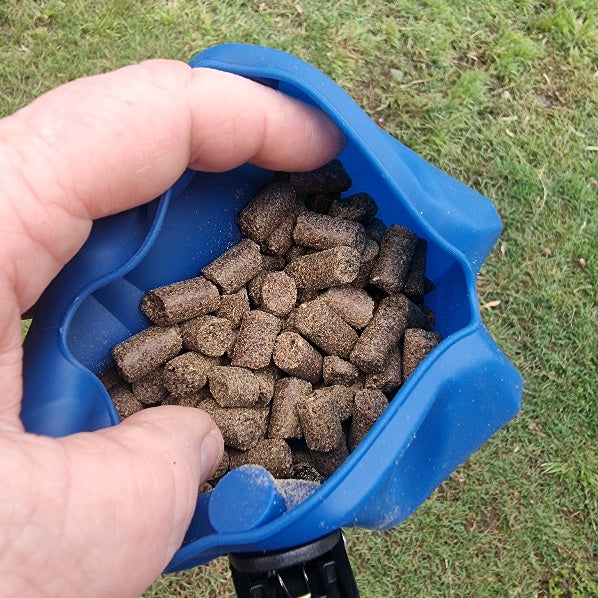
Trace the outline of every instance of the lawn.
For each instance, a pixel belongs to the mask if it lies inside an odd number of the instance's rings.
[[[284,49],[311,63],[342,85],[381,126],[439,167],[492,199],[503,219],[504,233],[479,275],[479,294],[485,321],[495,339],[524,376],[523,412],[458,469],[408,521],[388,533],[348,530],[348,547],[363,596],[587,597],[598,596],[598,417],[597,392],[598,148],[598,9],[592,0],[473,0],[392,2],[380,0],[337,0],[332,8],[314,0],[194,2],[190,0],[64,1],[3,0],[0,4],[0,116],[12,112],[47,89],[78,76],[100,72],[150,57],[189,58],[204,47],[227,41],[257,43]],[[157,580],[145,598],[233,596],[223,558],[207,566]]]

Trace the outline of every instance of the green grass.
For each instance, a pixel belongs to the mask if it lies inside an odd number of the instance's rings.
[[[479,284],[481,303],[500,300],[499,306],[483,310],[488,328],[525,377],[523,412],[452,475],[408,521],[387,534],[350,529],[348,536],[350,553],[363,596],[589,597],[598,595],[598,473],[597,336],[598,200],[598,119],[598,12],[592,0],[453,0],[422,0],[399,3],[376,0],[338,0],[333,9],[313,0],[248,2],[233,0],[200,3],[190,0],[113,2],[5,0],[0,6],[0,115],[8,114],[47,89],[74,77],[106,70],[153,56],[186,59],[204,47],[226,41],[259,43],[287,50],[310,62],[341,84],[378,123],[433,163],[494,200],[504,222],[503,237],[482,269]],[[233,596],[222,558],[211,565],[156,581],[146,598]]]

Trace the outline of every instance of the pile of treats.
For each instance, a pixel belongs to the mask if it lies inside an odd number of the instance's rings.
[[[425,278],[426,242],[404,226],[394,225],[387,228],[376,216],[377,206],[367,192],[340,197],[352,184],[342,164],[336,160],[313,172],[283,174],[259,192],[240,213],[237,224],[244,238],[204,268],[199,276],[149,291],[140,306],[153,325],[114,347],[112,352],[119,380],[109,371],[102,378],[122,419],[147,406],[170,404],[198,407],[211,415],[222,432],[226,448],[224,459],[211,481],[216,482],[227,470],[249,463],[265,467],[277,478],[292,478],[320,482],[333,473],[366,434],[408,376],[439,341],[432,312],[422,304],[431,283]]]

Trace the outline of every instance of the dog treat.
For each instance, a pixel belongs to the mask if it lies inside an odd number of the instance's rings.
[[[360,257],[360,265],[357,277],[355,279],[352,284],[355,287],[363,287],[367,285],[369,281],[370,274],[377,260],[379,252],[379,246],[378,242],[372,239],[368,238],[364,249]]]
[[[391,225],[387,230],[381,243],[378,258],[370,274],[370,284],[390,294],[398,293],[402,289],[409,270],[417,239],[414,233],[404,226]]]
[[[321,296],[330,308],[351,326],[359,329],[363,328],[369,323],[372,318],[375,305],[368,293],[361,289],[346,285],[327,289]]]
[[[271,314],[260,310],[252,310],[244,315],[242,320],[241,325],[233,353],[232,365],[254,369],[260,369],[268,366],[271,359],[275,341],[282,327],[282,320]]]
[[[402,372],[403,382],[410,376],[419,364],[438,344],[441,339],[438,333],[416,328],[410,328],[405,331],[403,341],[403,353]]]
[[[116,410],[121,420],[144,408],[144,406],[135,396],[127,386],[123,385],[117,387],[113,387],[112,391],[110,395]]]
[[[371,321],[363,331],[350,355],[350,360],[366,374],[380,372],[382,371],[392,348],[396,346],[408,326],[410,315],[410,306],[414,305],[403,295],[390,295],[381,301]]]
[[[360,192],[334,201],[331,205],[328,212],[329,215],[359,222],[367,226],[372,221],[376,214],[378,209],[376,204],[372,197],[367,192]]]
[[[283,256],[290,248],[293,244],[293,231],[295,226],[296,216],[295,214],[288,214],[273,231],[263,245],[266,252],[278,256]]]
[[[169,394],[164,403],[165,404],[188,407],[200,408],[204,401],[208,400],[213,403],[215,402],[207,387],[205,386],[194,392],[181,395],[177,395]]]
[[[259,272],[248,282],[246,287],[251,306],[254,307],[259,308],[261,300],[261,288],[263,280],[268,272],[263,270]]]
[[[210,315],[204,315],[185,322],[180,326],[183,343],[183,347],[191,351],[199,352],[207,356],[218,357],[223,355],[231,343],[232,337],[233,325],[230,320]]]
[[[348,446],[349,450],[354,450],[389,404],[385,395],[381,391],[374,389],[365,389],[356,392],[354,399],[354,410],[348,440]]]
[[[262,269],[262,258],[259,245],[249,239],[243,239],[202,269],[202,274],[221,288],[224,293],[233,293],[237,291]]]
[[[216,313],[216,317],[229,319],[235,329],[240,325],[243,315],[250,310],[249,300],[248,298],[247,289],[244,287],[235,293],[224,295],[221,296],[220,305]]]
[[[280,376],[280,371],[272,364],[267,367],[260,370],[253,371],[253,373],[258,382],[259,388],[258,399],[258,403],[265,406],[269,404],[274,395],[275,386],[276,382]]]
[[[269,312],[278,317],[283,317],[287,315],[295,305],[297,298],[297,288],[294,279],[282,271],[276,272],[267,272],[262,279],[260,292],[259,303],[262,310]]]
[[[360,373],[359,369],[352,363],[334,355],[323,357],[323,380],[326,385],[342,385],[349,386],[356,382],[359,377]]]
[[[211,416],[222,434],[225,446],[235,449],[242,450],[247,450],[256,445],[259,440],[265,438],[269,411],[268,407],[233,407],[229,408],[209,406],[207,410],[202,404],[201,408],[207,411]]]
[[[213,485],[206,481],[202,484],[201,485],[198,490],[198,494],[202,494],[207,493],[213,490]]]
[[[196,392],[206,384],[209,371],[219,362],[196,352],[190,351],[182,354],[168,361],[164,367],[163,382],[168,391],[176,396],[180,396]]]
[[[296,259],[303,256],[315,251],[299,245],[292,245],[286,253],[285,256],[285,260],[286,264],[289,264]]]
[[[305,380],[293,377],[280,378],[276,383],[273,401],[272,404],[267,436],[270,438],[280,438],[284,439],[293,438],[301,438],[303,434],[296,409],[296,405],[299,400],[308,397],[312,392],[312,385]]]
[[[435,317],[434,313],[431,309],[424,305],[419,305],[420,308],[424,316],[425,320],[424,325],[422,326],[425,330],[432,331],[435,325]]]
[[[381,372],[366,374],[364,385],[365,389],[377,389],[386,394],[394,394],[400,386],[402,382],[402,355],[398,348],[392,348],[385,364],[384,368]]]
[[[308,172],[294,172],[282,174],[295,189],[298,194],[305,193],[318,193],[322,194],[342,192],[350,188],[352,184],[352,180],[339,160],[333,160],[319,168]]]
[[[238,218],[238,226],[243,234],[257,243],[263,243],[277,228],[287,215],[297,209],[296,191],[288,182],[278,181],[266,186],[253,198],[241,212]]]
[[[138,400],[145,405],[155,405],[164,399],[168,392],[164,384],[163,375],[164,377],[164,371],[163,367],[159,367],[137,381],[132,383],[131,388],[133,393]]]
[[[358,334],[339,316],[322,301],[316,300],[299,306],[294,314],[294,325],[301,334],[327,354],[347,358],[358,340]]]
[[[343,435],[341,422],[336,401],[326,394],[319,394],[314,392],[306,397],[300,397],[296,404],[297,413],[308,448],[312,451],[319,451],[326,452],[331,450],[336,446]]]
[[[284,269],[286,264],[286,260],[284,256],[274,255],[262,255],[262,269],[265,271],[276,271]]]
[[[141,303],[141,311],[155,324],[162,326],[172,325],[189,319],[215,311],[219,307],[220,297],[217,288],[203,276],[174,283],[148,291]]]
[[[360,253],[352,247],[340,246],[304,255],[296,258],[286,266],[285,272],[294,279],[298,288],[319,289],[324,289],[349,283],[356,279],[360,266]]]
[[[230,457],[229,452],[225,449],[221,460],[218,466],[211,476],[208,481],[213,483],[217,481],[229,471],[230,467]]]
[[[318,351],[306,340],[300,335],[294,332],[283,332],[277,337],[274,348],[273,355],[274,363],[282,370],[289,375],[306,380],[313,384],[317,383],[322,377],[322,357]]]
[[[330,207],[334,201],[340,199],[340,191],[335,193],[318,193],[308,194],[305,199],[305,205],[307,209],[313,212],[324,214],[328,214]]]
[[[366,227],[366,233],[369,238],[380,244],[386,232],[387,228],[383,221],[375,217]]]
[[[424,295],[425,270],[427,254],[427,243],[423,238],[418,238],[412,258],[410,267],[406,277],[402,292],[414,302],[418,303],[423,301]]]
[[[210,392],[218,404],[222,407],[249,407],[255,405],[258,401],[260,389],[259,381],[250,370],[240,367],[222,366],[212,368],[208,376]]]
[[[313,459],[309,451],[307,450],[298,449],[293,451],[293,478],[296,479],[303,480],[320,484],[324,482],[324,477],[319,473],[315,467]]]
[[[123,382],[121,377],[118,372],[117,368],[114,366],[109,368],[102,373],[98,377],[100,381],[103,385],[107,391],[117,387],[122,386]]]
[[[366,239],[365,229],[362,224],[353,221],[313,212],[305,211],[297,216],[293,234],[294,241],[299,245],[319,250],[329,249],[333,247],[342,246],[352,247],[361,253],[365,245]]]
[[[311,455],[316,469],[323,477],[328,477],[334,473],[339,468],[349,455],[349,453],[345,436],[343,434],[334,448],[329,451],[311,451]]]
[[[327,402],[332,401],[336,404],[339,417],[341,421],[346,420],[352,416],[353,410],[353,400],[355,392],[354,388],[338,384],[326,386],[314,390],[313,394],[317,400],[321,400]]]
[[[289,446],[284,440],[280,439],[267,438],[259,441],[253,447],[246,451],[231,451],[230,456],[230,465],[231,469],[249,464],[257,465],[266,468],[275,478],[287,478],[292,475],[293,467],[291,450]]]
[[[182,341],[179,328],[175,326],[162,327],[152,326],[136,334],[115,346],[112,351],[112,355],[120,375],[126,382],[133,382],[139,380],[164,363],[178,354],[182,347]]]

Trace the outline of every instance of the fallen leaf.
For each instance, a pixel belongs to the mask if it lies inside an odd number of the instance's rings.
[[[586,146],[586,151],[589,151],[594,152],[598,151],[598,146]]]
[[[481,305],[481,309],[491,309],[497,307],[501,304],[501,300],[492,300]]]
[[[507,247],[506,243],[504,242],[502,242],[500,246],[500,251],[503,256],[505,256],[506,255]]]
[[[506,133],[509,137],[514,138],[515,138],[515,134],[511,131],[512,130],[506,129]]]
[[[587,267],[587,263],[585,259],[582,257],[583,258],[579,258],[577,263],[578,263],[579,268],[583,270],[584,269]]]
[[[552,255],[552,251],[548,248],[545,247],[541,249],[540,252],[542,256],[548,257]]]
[[[586,229],[587,225],[587,220],[584,220],[584,221],[580,227],[579,232],[581,233]]]

